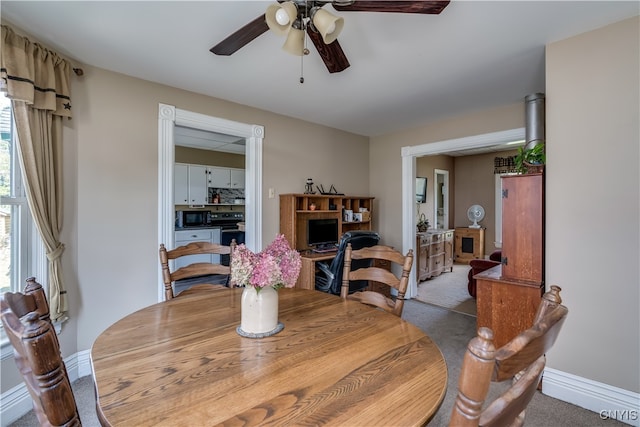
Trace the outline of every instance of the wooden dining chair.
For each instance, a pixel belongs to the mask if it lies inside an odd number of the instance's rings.
[[[345,254],[341,291],[341,297],[377,307],[400,317],[402,313],[409,277],[413,263],[413,252],[411,248],[406,255],[388,246],[378,245],[355,250],[348,244]],[[397,290],[397,295],[389,297],[377,292],[369,290],[360,291],[349,294],[350,281],[366,280],[378,282]],[[371,266],[360,268],[356,270],[351,270],[352,261],[367,259],[372,260]],[[376,266],[375,260],[383,261],[392,264],[389,270]],[[401,267],[401,274],[398,276],[392,272],[394,264]]]
[[[5,331],[14,349],[14,358],[33,401],[34,412],[41,426],[80,426],[81,424],[77,407],[66,368],[61,355],[57,335],[49,317],[49,307],[42,287],[34,277],[27,279],[24,293],[4,293],[0,298],[1,320]]]
[[[545,354],[554,344],[568,312],[567,308],[561,304],[560,287],[551,285],[551,290],[544,294],[532,327],[522,332],[502,347],[496,350],[493,343],[493,333],[491,329],[484,327],[479,328],[477,336],[471,340],[465,353],[459,379],[458,390],[449,425],[458,427],[481,426],[521,426],[524,422],[525,409],[533,397],[539,385],[545,365]],[[491,382],[500,382],[511,379],[512,383],[509,389],[483,409],[484,403],[489,391]]]
[[[172,250],[166,250],[164,244],[160,244],[159,254],[165,290],[165,299],[169,300],[179,295],[186,295],[197,292],[211,290],[226,289],[231,273],[230,265],[224,265],[220,263],[202,262],[196,262],[177,268],[173,271],[170,270],[169,261],[192,255],[228,255],[232,257],[236,245],[235,238],[229,246],[207,242],[192,242],[187,245],[178,247]],[[179,280],[183,284],[192,284],[189,288],[177,293],[174,288]]]

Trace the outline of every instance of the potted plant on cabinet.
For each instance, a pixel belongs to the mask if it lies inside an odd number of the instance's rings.
[[[424,213],[422,213],[419,218],[419,220],[416,225],[417,225],[418,232],[426,232],[429,227],[429,222]]]
[[[541,173],[546,160],[545,153],[545,148],[544,143],[540,143],[530,148],[526,148],[526,145],[519,148],[518,154],[514,157],[516,172],[520,174],[535,173]]]

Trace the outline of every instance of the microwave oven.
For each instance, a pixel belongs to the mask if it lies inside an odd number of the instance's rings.
[[[189,227],[199,227],[207,225],[208,218],[207,215],[208,211],[176,211],[176,227],[180,228]]]

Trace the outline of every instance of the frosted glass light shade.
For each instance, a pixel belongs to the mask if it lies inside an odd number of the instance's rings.
[[[344,18],[338,17],[323,9],[317,8],[312,11],[312,20],[313,24],[320,33],[325,44],[329,44],[336,40],[342,30],[344,23]]]
[[[268,7],[265,13],[265,19],[268,26],[273,32],[279,35],[286,35],[297,16],[297,6],[292,2],[288,1],[280,4],[273,4]]]
[[[282,48],[287,52],[293,55],[299,56],[303,56],[304,44],[304,40],[305,34],[302,29],[295,28],[295,26],[292,26],[289,31],[285,42]]]

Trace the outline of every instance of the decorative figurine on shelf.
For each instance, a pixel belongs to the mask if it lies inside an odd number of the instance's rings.
[[[329,191],[329,194],[340,195],[344,195],[344,193],[338,192],[338,191],[333,184],[332,184]]]
[[[313,183],[314,185],[312,178],[307,178],[305,190],[304,194],[315,194],[315,192],[313,190]]]

